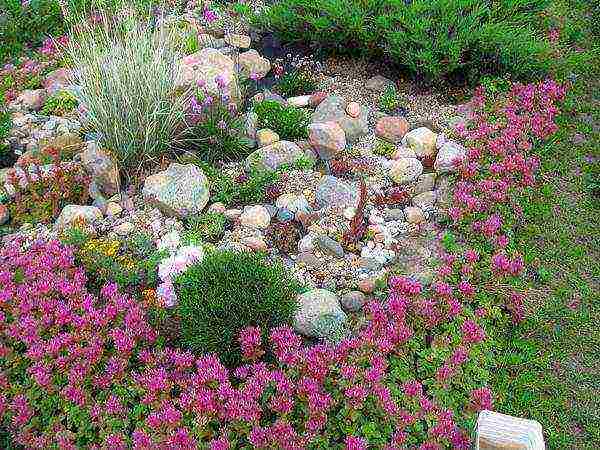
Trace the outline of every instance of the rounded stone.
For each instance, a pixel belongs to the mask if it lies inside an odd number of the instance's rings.
[[[418,177],[414,187],[414,191],[413,191],[415,195],[420,194],[424,192],[431,191],[435,188],[436,173],[424,173]]]
[[[47,93],[45,89],[37,89],[33,90],[26,90],[21,93],[16,99],[17,102],[21,104],[24,108],[36,111],[42,108],[47,97]]]
[[[325,235],[317,235],[313,240],[314,245],[320,250],[324,253],[341,258],[344,254],[343,248],[340,243],[333,239]]]
[[[346,136],[344,130],[336,122],[330,121],[328,122],[309,124],[309,142],[312,147],[319,154],[320,158],[327,161],[332,159],[338,154],[346,148]]]
[[[201,50],[193,54],[183,57],[178,63],[179,69],[175,87],[179,91],[184,91],[191,87],[197,86],[198,82],[204,83],[205,87],[211,94],[220,96],[221,91],[228,95],[231,100],[237,103],[241,100],[241,94],[239,86],[236,65],[233,59],[216,49],[208,47]],[[225,88],[218,87],[217,78],[219,78],[225,82]]]
[[[349,102],[346,108],[346,112],[350,117],[355,118],[359,117],[361,110],[360,105],[356,102]]]
[[[436,146],[437,138],[437,134],[425,127],[421,127],[410,131],[404,137],[402,143],[414,151],[419,158],[428,157],[435,157],[437,149]]]
[[[176,163],[172,163],[167,170],[150,176],[146,178],[142,192],[145,199],[159,207],[165,214],[186,217],[199,214],[209,201],[209,183],[207,178],[199,167],[193,164],[184,165]]]
[[[303,95],[301,96],[297,96],[288,98],[287,101],[288,104],[293,106],[300,107],[306,107],[310,105],[312,95]]]
[[[285,208],[291,210],[293,209],[293,206],[298,198],[296,194],[290,193],[288,194],[283,194],[278,197],[274,205],[278,208]]]
[[[279,141],[275,143],[261,148],[250,154],[246,160],[246,168],[249,170],[270,171],[274,171],[283,165],[292,164],[304,156],[304,153],[297,144],[287,141]]]
[[[234,220],[240,217],[242,213],[242,210],[238,209],[229,209],[224,212],[225,217],[230,220]]]
[[[409,206],[404,209],[404,213],[406,218],[406,221],[411,224],[417,224],[421,223],[425,221],[425,217],[421,208],[414,206]]]
[[[308,252],[299,253],[296,259],[296,263],[302,265],[306,266],[306,267],[315,269],[321,267],[323,263],[322,259],[318,258],[313,254]]]
[[[395,88],[395,83],[391,80],[387,78],[380,75],[376,75],[367,80],[365,85],[366,89],[373,91],[378,91],[382,92],[389,88]]]
[[[271,145],[279,141],[280,139],[279,135],[271,129],[261,129],[256,132],[256,140],[259,148]]]
[[[232,33],[225,36],[225,41],[228,45],[239,48],[245,49],[249,48],[251,44],[251,40],[250,36],[239,34]]]
[[[302,238],[298,243],[298,252],[301,253],[312,253],[314,249],[314,245],[313,241],[312,236],[308,235]]]
[[[263,229],[269,226],[271,217],[268,211],[264,206],[260,205],[254,206],[246,206],[240,217],[240,223],[244,226],[255,228]]]
[[[391,157],[391,159],[396,160],[404,158],[416,158],[416,153],[412,150],[406,147],[402,146],[395,150]]]
[[[324,289],[314,289],[298,296],[298,309],[295,316],[293,325],[295,330],[299,333],[308,337],[321,338],[325,337],[319,331],[318,323],[323,317],[332,318],[343,323],[347,322],[347,316],[341,308],[338,297],[333,293]]]
[[[408,123],[405,118],[388,116],[379,119],[377,122],[375,131],[377,136],[385,140],[395,144],[400,143],[408,130]]]
[[[328,97],[320,103],[311,117],[311,123],[335,122],[344,130],[347,142],[352,143],[356,142],[363,136],[367,134],[369,130],[368,115],[368,110],[364,107],[360,107],[360,112],[358,117],[351,117],[346,112],[346,108],[348,104],[342,97],[334,95]]]
[[[358,284],[358,289],[362,292],[366,294],[369,294],[375,291],[375,282],[371,279],[363,279],[365,280],[361,280]]]
[[[436,200],[436,195],[435,191],[427,191],[420,194],[414,196],[412,200],[413,205],[423,209],[431,208],[435,204]]]
[[[364,293],[359,291],[352,291],[345,294],[341,297],[341,304],[343,308],[347,311],[352,312],[356,312],[360,311],[363,307],[366,301],[366,297]]]
[[[100,209],[93,206],[68,205],[63,208],[55,223],[55,228],[61,231],[76,225],[91,226],[96,221],[102,219],[103,215]]]
[[[405,216],[403,210],[399,208],[392,208],[384,210],[384,216],[386,220],[391,221],[404,221]]]
[[[356,213],[356,208],[354,207],[346,207],[343,212],[343,216],[348,220],[352,220],[354,217]]]
[[[256,50],[252,49],[239,54],[238,60],[241,72],[244,76],[249,77],[254,76],[258,79],[264,78],[271,69],[271,64],[269,59],[262,57]]]
[[[466,149],[461,145],[453,141],[447,140],[441,147],[437,155],[434,165],[434,169],[438,174],[455,172],[456,168],[455,164],[465,158],[467,153]]]
[[[324,176],[321,180],[316,190],[315,197],[317,203],[319,207],[329,207],[344,208],[350,206],[356,206],[358,199],[358,195],[355,188],[354,188],[348,183],[333,176]]]
[[[63,68],[59,68],[47,74],[43,84],[45,88],[49,95],[52,95],[61,90],[62,90],[71,84],[72,73],[69,69]]]
[[[397,184],[405,184],[414,180],[423,173],[423,165],[417,158],[403,158],[398,160],[393,160],[390,165],[388,172],[389,177]]]
[[[244,237],[241,241],[242,244],[252,250],[257,251],[266,251],[268,248],[266,243],[263,238],[259,237]]]

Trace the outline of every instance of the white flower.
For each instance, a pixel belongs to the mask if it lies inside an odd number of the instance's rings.
[[[172,307],[176,305],[178,300],[175,291],[173,284],[169,281],[165,281],[158,286],[156,290],[157,297],[162,300],[166,307]]]
[[[157,244],[158,250],[167,250],[171,253],[174,253],[176,251],[180,244],[181,239],[179,234],[176,230],[172,230],[172,231],[168,233],[161,238]]]
[[[180,248],[177,253],[177,257],[185,261],[186,268],[193,264],[202,260],[204,256],[204,253],[202,248],[198,246],[194,245],[189,245]]]
[[[175,255],[172,255],[162,260],[158,267],[158,274],[159,278],[163,281],[171,281],[175,277],[184,271],[186,267],[185,260],[179,258]]]

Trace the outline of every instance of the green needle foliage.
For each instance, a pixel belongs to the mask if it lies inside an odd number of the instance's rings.
[[[180,322],[182,346],[198,353],[214,352],[220,355],[224,364],[233,365],[241,362],[240,348],[237,339],[239,333],[244,327],[257,326],[266,333],[273,327],[290,323],[296,310],[298,286],[281,265],[272,264],[265,261],[263,256],[255,253],[225,251],[210,253],[199,263],[193,266],[177,280],[176,284],[179,301],[175,311]]]
[[[277,33],[284,42],[303,42],[338,52],[369,56],[386,56],[423,79],[430,82],[459,77],[475,82],[481,74],[492,73],[502,74],[508,72],[518,78],[533,78],[544,74],[548,68],[548,62],[543,60],[547,53],[547,44],[533,30],[539,14],[549,4],[548,0],[495,0],[487,2],[476,0],[278,0],[252,20],[260,26]]]

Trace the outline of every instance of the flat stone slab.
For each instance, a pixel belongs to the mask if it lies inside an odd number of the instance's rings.
[[[477,429],[476,450],[545,450],[545,446],[541,424],[536,421],[506,415],[491,411],[484,410],[479,415],[477,425]]]

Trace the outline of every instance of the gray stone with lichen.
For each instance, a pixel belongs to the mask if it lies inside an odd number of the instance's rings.
[[[347,320],[347,316],[341,308],[338,297],[333,293],[324,289],[314,289],[298,296],[298,309],[295,316],[293,325],[295,330],[304,336],[323,339],[328,337],[328,327],[323,327],[323,321],[328,321],[335,324],[336,327],[343,326]]]
[[[197,166],[192,164],[185,165],[173,163],[166,170],[150,176],[146,178],[142,192],[146,201],[154,204],[166,214],[182,217],[199,214],[209,201],[209,185],[208,180],[201,169]]]
[[[260,148],[249,155],[246,160],[246,170],[270,171],[274,171],[285,165],[293,164],[304,156],[304,152],[295,143],[287,141],[278,141],[271,145]]]
[[[337,96],[329,96],[319,104],[311,118],[311,123],[336,122],[342,128],[345,133],[346,140],[350,143],[354,143],[361,137],[367,134],[369,130],[368,117],[368,111],[363,105],[360,108],[358,117],[351,117],[346,112],[348,102],[341,97]]]

